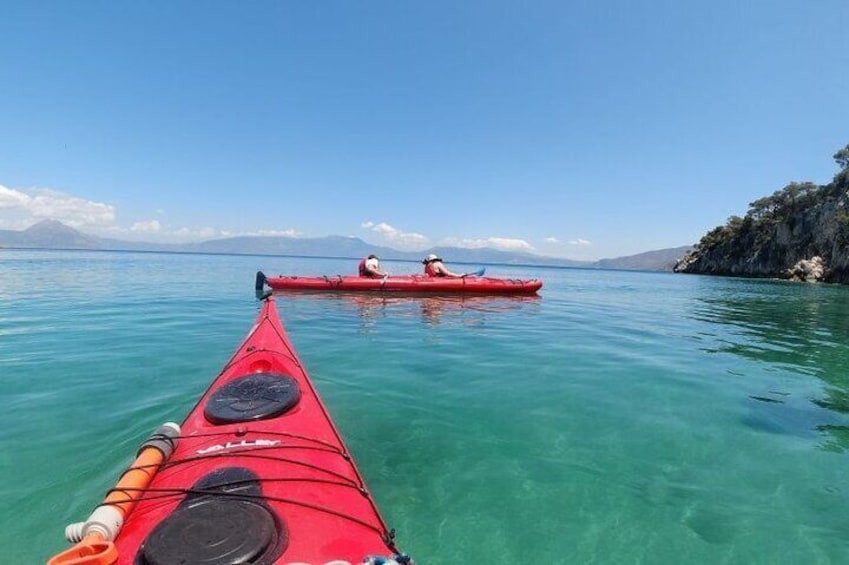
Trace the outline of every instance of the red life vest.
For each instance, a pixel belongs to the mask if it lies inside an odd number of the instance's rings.
[[[379,278],[380,276],[370,272],[366,269],[366,265],[370,258],[369,257],[362,259],[358,266],[359,276],[363,277],[374,278]],[[379,263],[378,266],[379,269]]]
[[[440,273],[438,273],[434,270],[433,265],[436,261],[430,261],[432,262],[428,262],[425,266],[425,274],[430,277],[435,277],[444,276]]]

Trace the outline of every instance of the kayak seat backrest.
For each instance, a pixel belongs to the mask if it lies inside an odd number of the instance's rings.
[[[257,373],[238,378],[222,386],[209,397],[204,408],[204,417],[212,424],[220,425],[261,420],[280,416],[296,406],[300,399],[300,389],[296,380],[286,375],[274,373]]]
[[[194,484],[185,498],[172,513],[152,530],[141,547],[135,560],[134,565],[168,565],[195,563],[207,565],[269,565],[284,552],[288,544],[288,530],[283,522],[263,500],[260,479],[249,469],[238,467],[226,467],[209,473]]]

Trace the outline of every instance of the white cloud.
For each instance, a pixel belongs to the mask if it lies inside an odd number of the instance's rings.
[[[107,204],[88,200],[47,188],[35,188],[24,190],[17,190],[0,185],[0,209],[3,215],[0,220],[4,224],[10,222],[18,224],[23,223],[31,224],[44,219],[54,219],[76,228],[107,227],[115,221],[115,208]]]
[[[23,230],[44,219],[53,219],[85,232],[129,240],[165,243],[188,243],[217,238],[241,236],[274,236],[297,237],[301,234],[294,229],[277,230],[273,229],[240,233],[208,227],[193,228],[187,227],[174,228],[169,226],[160,219],[141,220],[133,223],[128,227],[116,224],[116,211],[114,206],[88,200],[48,188],[14,189],[0,185],[0,228],[5,229]],[[165,216],[164,209],[156,209],[155,215]]]
[[[222,237],[226,237],[226,232],[209,227],[195,228],[184,227],[178,228],[171,228],[162,225],[156,220],[135,222],[130,228],[119,226],[110,226],[98,231],[107,233],[112,237],[133,241],[140,241],[156,243],[189,243]]]
[[[238,237],[264,236],[269,237],[287,237],[296,238],[302,234],[293,228],[282,230],[278,230],[270,229],[245,232],[217,229],[210,227],[193,228],[183,227],[172,230],[164,230],[159,234],[167,236],[171,239],[183,242],[199,241],[211,239],[216,239]]]
[[[535,248],[529,243],[523,239],[496,237],[472,239],[447,238],[440,243],[445,245],[466,248],[483,248],[488,247],[508,251],[531,251]]]
[[[257,235],[266,236],[288,237],[295,238],[301,234],[294,229],[288,229],[286,230],[259,230]]]
[[[551,236],[553,237],[547,237],[543,240],[547,243],[550,243],[555,244],[559,243],[559,239],[555,237]]]
[[[148,221],[136,222],[130,227],[130,231],[136,232],[149,233],[158,233],[161,229],[161,225],[159,221],[155,220],[150,220]]]
[[[170,232],[174,235],[185,240],[197,240],[208,239],[218,237],[228,237],[227,233],[210,227],[193,228],[183,227]]]
[[[589,246],[593,244],[588,240],[580,238],[578,238],[578,239],[567,242],[571,245],[578,246]]]
[[[404,232],[384,222],[376,223],[369,221],[361,223],[361,228],[377,233],[384,239],[390,243],[409,248],[421,247],[427,245],[428,239],[425,235],[413,232]]]
[[[30,200],[29,196],[19,191],[13,190],[2,185],[0,185],[0,208],[26,208],[27,204]]]

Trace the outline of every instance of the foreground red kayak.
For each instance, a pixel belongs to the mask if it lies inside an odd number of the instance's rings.
[[[504,279],[487,277],[469,276],[453,278],[416,275],[375,278],[341,275],[308,277],[290,276],[267,277],[260,271],[257,275],[257,288],[263,282],[275,290],[296,290],[362,292],[383,292],[445,294],[483,294],[504,295],[535,294],[543,285],[542,281],[537,279]]]
[[[69,526],[65,535],[79,544],[50,560],[49,565],[174,565],[178,564],[239,565],[412,564],[410,557],[399,554],[393,542],[394,532],[387,528],[349,453],[289,341],[279,319],[273,298],[266,298],[251,332],[181,425],[165,424],[142,446],[137,459],[87,522]]]

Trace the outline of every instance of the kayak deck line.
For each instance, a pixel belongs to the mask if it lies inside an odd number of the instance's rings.
[[[164,565],[199,562],[207,564],[254,563],[277,565],[296,563],[360,563],[413,564],[413,560],[396,549],[394,532],[386,524],[351,455],[286,334],[272,297],[266,297],[249,333],[173,434],[174,452],[155,460],[139,460],[125,471],[152,477],[146,484],[121,484],[108,491],[101,508],[115,507],[129,499],[134,507],[126,514],[121,531],[87,539],[87,543],[56,556],[49,565]],[[94,554],[103,545],[111,551]]]

